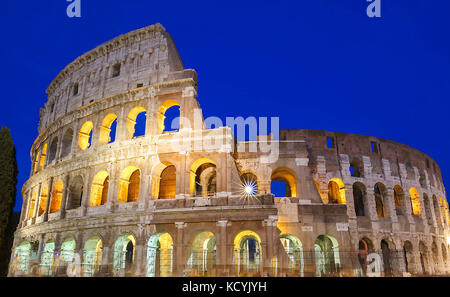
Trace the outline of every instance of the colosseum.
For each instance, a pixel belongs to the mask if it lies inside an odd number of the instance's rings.
[[[61,71],[47,89],[48,100],[40,111],[39,134],[32,146],[30,176],[22,188],[23,203],[19,225],[15,233],[9,276],[64,276],[70,273],[79,276],[365,276],[377,273],[382,276],[446,275],[450,273],[448,205],[440,169],[433,159],[420,151],[396,142],[376,137],[309,129],[280,129],[278,139],[262,135],[255,141],[237,141],[230,126],[206,128],[197,96],[197,75],[194,69],[185,69],[172,38],[159,23],[117,37],[80,56]],[[176,130],[166,129],[166,110],[179,108],[179,124]],[[263,141],[278,145],[278,158],[269,161],[262,145]],[[271,187],[276,181],[285,187],[284,198],[274,194]],[[208,147],[196,144],[211,135],[219,145]],[[202,120],[195,126],[196,117]],[[137,129],[139,123],[146,129]]]

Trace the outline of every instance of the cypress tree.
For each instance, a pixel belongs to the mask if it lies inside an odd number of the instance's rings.
[[[13,210],[16,200],[16,190],[18,170],[16,156],[16,151],[10,131],[7,127],[3,126],[0,130],[0,275],[4,274],[8,264],[10,256],[9,248],[12,235],[11,232],[11,225]]]

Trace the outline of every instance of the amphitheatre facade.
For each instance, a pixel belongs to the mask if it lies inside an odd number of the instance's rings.
[[[40,111],[39,134],[31,149],[32,166],[29,178],[22,187],[23,203],[20,222],[15,236],[9,276],[67,275],[68,270],[82,276],[264,276],[365,276],[369,261],[381,260],[381,275],[390,276],[418,275],[445,275],[450,273],[448,204],[439,166],[426,154],[400,143],[375,137],[319,130],[295,129],[280,130],[276,143],[279,151],[277,160],[264,162],[259,140],[252,142],[236,142],[230,127],[207,129],[204,124],[194,125],[195,116],[202,113],[197,97],[197,75],[193,69],[185,69],[172,39],[159,23],[120,36],[80,56],[59,73],[47,89],[48,100]],[[178,129],[169,132],[165,125],[166,110],[178,107],[181,119]],[[196,147],[198,139],[212,134],[221,145],[212,148]],[[270,189],[274,181],[285,184],[287,197],[275,197]],[[137,131],[137,122],[146,127],[144,132]],[[184,143],[181,148],[173,143]]]

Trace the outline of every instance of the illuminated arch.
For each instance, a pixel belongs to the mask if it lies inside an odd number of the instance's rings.
[[[63,261],[67,263],[72,263],[75,252],[76,247],[76,243],[74,238],[73,237],[69,237],[64,240],[64,241],[61,246],[61,252],[60,250],[61,256]],[[77,269],[76,265],[74,265],[73,269]],[[75,273],[72,275],[76,275]],[[76,271],[71,271],[74,272]]]
[[[29,218],[33,218],[34,216],[35,209],[37,201],[37,194],[38,194],[36,190],[33,190],[33,192],[31,198],[29,213]]]
[[[48,187],[49,186],[46,185],[42,186],[40,197],[39,205],[38,216],[40,216],[46,211],[48,195]]]
[[[142,113],[146,113],[147,111],[144,107],[140,106],[138,106],[131,109],[131,110],[128,114],[126,124],[127,129],[128,133],[128,138],[131,139],[134,137],[135,137],[135,130],[137,122],[138,115]],[[145,127],[145,123],[144,121],[144,125]]]
[[[159,133],[161,133],[166,130],[165,124],[165,120],[166,116],[165,115],[167,110],[175,106],[180,106],[180,104],[175,100],[167,100],[159,107],[158,120],[158,127]]]
[[[280,240],[289,258],[289,271],[294,275],[304,276],[303,274],[304,266],[303,251],[303,247],[301,241],[295,236],[291,234],[283,233],[285,234],[280,235]]]
[[[64,187],[64,183],[61,181],[57,181],[53,187],[51,199],[50,209],[50,213],[54,213],[59,211],[61,208],[62,199]]]
[[[40,266],[42,275],[48,276],[52,275],[52,271],[54,263],[54,259],[55,243],[53,240],[49,240],[44,246],[44,248],[41,257],[41,262]]]
[[[190,175],[190,196],[206,196],[211,194],[215,194],[216,188],[215,178],[216,176],[216,165],[211,159],[207,158],[200,158],[195,161],[191,166]]]
[[[124,270],[126,274],[132,267],[134,263],[135,259],[135,251],[136,241],[133,235],[129,234],[130,233],[125,233],[118,237],[114,245],[113,271],[116,276],[120,270]]]
[[[328,186],[328,203],[342,204],[346,204],[346,203],[345,190],[346,192],[345,185],[340,178],[332,178],[329,183]]]
[[[412,212],[413,215],[420,215],[421,213],[420,197],[418,192],[413,186],[409,191],[410,193],[410,197]]]
[[[40,153],[40,152],[36,150],[35,154],[34,165],[33,172],[36,173],[40,167],[39,165]]]
[[[160,199],[170,199],[175,198],[176,192],[176,168],[171,162],[163,161],[154,167],[153,171],[152,188],[153,197]]]
[[[297,197],[297,178],[295,173],[292,169],[285,167],[280,167],[275,170],[272,173],[271,177],[271,181],[282,181],[287,184],[286,195],[288,197]]]
[[[105,170],[101,170],[103,171],[100,171],[94,176],[91,187],[90,206],[97,206],[106,204],[109,185],[109,175]]]
[[[133,202],[138,201],[139,197],[140,177],[140,171],[138,167],[134,166],[127,166],[122,172],[120,176],[118,188],[118,202]]]
[[[39,170],[42,170],[44,168],[47,152],[47,143],[45,143],[41,151],[40,156],[39,166]]]
[[[102,145],[110,143],[112,138],[111,137],[111,129],[112,125],[117,118],[117,115],[113,113],[109,113],[111,114],[106,115],[101,124],[100,129],[99,144]]]
[[[234,241],[234,263],[237,270],[236,273],[238,276],[242,275],[251,275],[260,272],[261,268],[262,257],[261,246],[261,239],[259,235],[255,232],[251,230],[245,230],[240,232],[235,236]]]
[[[386,198],[387,196],[387,190],[384,184],[383,184],[379,182],[375,184],[374,189],[374,194],[376,210],[378,217],[383,218],[389,217],[390,215],[388,207],[388,203]]]
[[[147,276],[150,277],[159,276],[163,277],[172,276],[173,268],[173,239],[169,233],[158,233],[151,236],[147,244]]]
[[[83,255],[83,276],[93,276],[99,269],[102,264],[102,255],[103,247],[102,240],[97,236],[91,236],[86,242],[84,246]]]
[[[208,231],[199,231],[194,234],[190,240],[191,253],[187,263],[187,266],[189,270],[189,276],[207,276],[208,272],[214,268],[216,259],[216,239],[213,233]]]
[[[335,274],[339,271],[340,267],[340,261],[339,248],[338,241],[332,236],[325,234],[317,237],[314,245],[316,268],[316,275],[320,276],[323,274]]]
[[[14,253],[14,262],[16,265],[16,270],[17,268],[16,274],[28,274],[30,258],[31,254],[31,244],[27,241],[22,241],[20,245],[15,248]]]
[[[91,145],[91,139],[92,135],[93,125],[92,121],[88,121],[84,123],[80,129],[78,140],[78,145],[81,150],[84,150],[90,147]]]

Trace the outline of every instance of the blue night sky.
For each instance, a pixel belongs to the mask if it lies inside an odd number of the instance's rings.
[[[311,128],[371,135],[401,142],[425,152],[435,159],[441,167],[447,187],[450,186],[450,126],[448,122],[450,102],[450,17],[450,0],[382,0],[382,17],[378,19],[367,18],[366,11],[367,0],[212,1],[81,0],[82,18],[67,18],[66,8],[69,3],[64,0],[28,1],[4,0],[2,4],[0,19],[2,42],[0,58],[3,64],[0,77],[3,105],[0,124],[5,125],[11,129],[17,152],[19,171],[18,195],[15,210],[19,210],[22,202],[20,191],[30,172],[30,148],[38,133],[39,109],[46,101],[45,90],[57,73],[78,56],[102,43],[119,35],[157,22],[161,23],[172,36],[186,68],[195,68],[199,78],[199,100],[205,116],[257,116],[280,116],[280,128]]]

